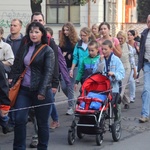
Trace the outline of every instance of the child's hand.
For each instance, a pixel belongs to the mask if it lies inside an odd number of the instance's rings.
[[[72,79],[73,77],[73,70],[70,70],[69,74]]]
[[[67,52],[63,52],[63,53],[64,58],[67,54]]]
[[[69,60],[71,60],[71,54],[69,54],[68,57]]]
[[[3,117],[7,116],[9,111],[10,110],[5,111],[7,110],[0,110],[0,116]]]
[[[114,73],[112,72],[108,72],[108,76],[114,76]]]
[[[77,86],[79,85],[75,84],[74,86],[74,90],[77,91]]]
[[[45,96],[38,94],[37,98],[39,99],[37,100],[44,100],[45,98]]]
[[[52,93],[56,93],[57,92],[57,88],[52,88]]]

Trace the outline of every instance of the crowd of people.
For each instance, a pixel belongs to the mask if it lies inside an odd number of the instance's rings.
[[[45,150],[47,150],[49,137],[49,128],[54,129],[59,127],[60,125],[58,113],[55,104],[55,95],[58,89],[59,84],[68,101],[68,110],[66,111],[66,115],[74,115],[75,97],[74,92],[79,84],[79,82],[81,87],[87,77],[92,74],[99,71],[99,65],[103,63],[103,67],[101,73],[108,76],[112,85],[112,93],[120,93],[120,99],[122,103],[117,103],[117,116],[114,117],[118,120],[121,120],[121,104],[123,104],[125,110],[130,108],[130,103],[134,103],[136,99],[136,83],[139,83],[138,77],[141,69],[143,69],[144,75],[144,87],[142,95],[142,107],[141,116],[139,119],[140,124],[149,121],[150,105],[149,73],[150,69],[150,42],[148,41],[150,37],[150,14],[147,19],[147,24],[148,28],[143,31],[140,38],[136,29],[126,31],[119,31],[115,37],[112,37],[110,33],[110,26],[107,22],[103,22],[100,24],[93,24],[92,28],[86,27],[81,28],[79,35],[79,37],[74,25],[70,22],[68,22],[63,25],[60,33],[59,44],[57,45],[53,37],[53,30],[49,27],[44,27],[45,23],[43,14],[40,12],[34,12],[31,17],[31,21],[27,26],[25,35],[21,34],[22,21],[16,18],[11,21],[10,32],[6,39],[3,37],[4,31],[2,27],[0,27],[0,86],[0,123],[3,133],[14,131],[14,135],[13,150],[26,150],[26,124],[29,118],[30,117],[34,124],[35,130],[35,134],[32,138],[30,147]],[[8,95],[9,87],[14,85],[24,69],[27,69],[20,88],[14,107],[10,107],[10,102]],[[10,110],[33,106],[37,106],[40,105],[46,105],[43,107],[36,107],[32,109],[24,109],[17,111],[8,111]],[[30,62],[33,56],[41,47],[41,51],[36,56],[30,64]],[[129,88],[129,96],[126,92],[127,87]],[[49,117],[53,118],[50,124],[49,122]]]

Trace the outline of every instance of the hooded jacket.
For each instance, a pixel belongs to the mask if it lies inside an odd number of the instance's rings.
[[[11,35],[10,33],[6,39],[6,43],[8,43],[12,48],[14,55],[15,57],[17,53],[21,43],[21,41],[23,37],[23,36],[20,32],[20,35],[17,39],[13,40],[11,39]]]

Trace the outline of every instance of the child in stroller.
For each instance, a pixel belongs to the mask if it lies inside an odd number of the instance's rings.
[[[90,76],[90,77],[86,79],[82,86],[82,91],[81,95],[78,99],[77,104],[75,110],[75,117],[72,123],[71,127],[68,132],[68,142],[71,146],[74,143],[75,139],[75,128],[77,125],[77,135],[79,138],[83,138],[83,134],[96,134],[96,141],[97,145],[101,145],[103,140],[103,136],[106,130],[106,119],[109,119],[109,131],[113,132],[112,133],[112,136],[114,141],[118,141],[120,139],[121,135],[121,125],[120,121],[118,121],[117,111],[116,107],[117,107],[119,91],[119,81],[123,79],[125,72],[122,64],[119,58],[115,56],[112,52],[112,42],[108,40],[106,40],[106,41],[102,43],[102,48],[104,56],[104,59],[99,59],[96,63],[94,67],[93,72],[95,72],[99,71],[98,68],[99,64],[104,63],[105,69],[104,67],[103,73],[107,72],[107,76],[105,76],[99,73],[94,74]],[[95,95],[91,97],[89,97],[90,94]],[[78,123],[75,122],[78,117]],[[116,113],[114,112],[116,109]]]

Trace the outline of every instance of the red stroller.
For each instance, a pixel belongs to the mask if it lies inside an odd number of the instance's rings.
[[[84,134],[89,134],[96,135],[96,141],[97,145],[101,145],[103,141],[103,136],[106,131],[107,126],[108,130],[112,133],[112,137],[114,141],[118,141],[120,139],[121,135],[121,122],[116,120],[115,118],[114,111],[116,107],[117,100],[115,99],[118,97],[118,93],[116,94],[112,94],[111,91],[111,84],[109,78],[99,73],[96,73],[87,78],[84,82],[81,88],[82,93],[81,94],[77,101],[75,109],[74,118],[72,122],[72,124],[69,130],[68,131],[68,144],[73,145],[75,141],[76,134],[74,133],[77,133],[78,138],[81,139],[83,138]]]

